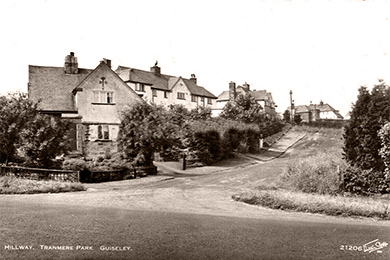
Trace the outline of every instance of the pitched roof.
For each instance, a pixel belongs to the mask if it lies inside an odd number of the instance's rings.
[[[93,71],[89,69],[79,69],[78,74],[64,74],[64,67],[53,67],[29,65],[29,85],[28,90],[30,99],[36,102],[40,100],[39,108],[44,110],[57,111],[73,111],[75,110],[73,102],[72,90],[88,75]]]
[[[253,91],[249,91],[249,94],[253,97],[254,97],[256,101],[265,100],[273,101],[271,93],[266,91],[267,90],[255,90]],[[218,97],[218,101],[225,101],[229,100],[229,91],[223,91]],[[244,88],[239,88],[242,89]]]
[[[218,101],[224,101],[229,100],[229,91],[223,91],[218,97]]]
[[[184,82],[188,88],[191,94],[212,98],[218,99],[217,98],[217,97],[208,91],[204,88],[200,86],[199,87],[196,83],[189,79],[182,78]]]
[[[295,111],[295,113],[307,113],[311,110],[308,106],[304,105],[298,105],[294,107]]]
[[[267,91],[265,90],[259,90],[255,91],[250,91],[250,95],[256,99],[257,100],[270,100],[270,96],[269,96]]]
[[[192,80],[179,77],[163,74],[156,74],[152,72],[127,67],[123,66],[118,66],[116,73],[126,82],[134,82],[146,84],[151,85],[156,89],[170,91],[176,82],[181,78],[182,78],[184,82],[188,88],[191,94],[213,98],[218,98],[214,95],[208,91],[204,88],[195,84]]]
[[[310,104],[309,106],[305,105],[299,105],[295,106],[295,113],[306,113],[310,111],[312,111],[316,109],[320,111],[318,112],[333,112],[337,117],[337,118],[341,119],[345,118],[339,113],[339,111],[333,108],[333,107],[326,103],[321,103],[319,104]],[[288,107],[288,111],[290,108],[291,107]]]

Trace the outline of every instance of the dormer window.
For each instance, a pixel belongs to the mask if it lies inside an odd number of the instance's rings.
[[[113,97],[114,92],[112,91],[99,90],[95,90],[93,91],[94,95],[93,100],[94,103],[105,104],[113,104],[114,102],[114,95]]]

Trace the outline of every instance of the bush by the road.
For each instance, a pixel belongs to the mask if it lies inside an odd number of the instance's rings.
[[[360,195],[370,195],[376,193],[382,193],[380,194],[388,193],[389,189],[389,182],[386,178],[383,173],[372,169],[362,170],[361,168],[354,166],[348,166],[342,173],[344,181],[344,191],[354,193]]]
[[[340,177],[340,172],[346,168],[346,163],[341,157],[338,149],[334,149],[321,152],[314,155],[302,159],[288,166],[284,174],[283,173],[280,177],[281,184],[290,189],[307,193],[330,194],[336,194],[342,192],[342,180]]]
[[[193,133],[189,146],[189,150],[196,155],[201,162],[208,165],[220,161],[220,160],[229,158],[237,152],[249,152],[254,153],[259,151],[259,140],[261,132],[257,124],[247,124],[240,122],[220,118],[206,121],[195,121],[190,123],[190,128]]]
[[[58,166],[55,158],[63,154],[69,150],[69,146],[67,134],[68,125],[67,121],[60,120],[59,118],[41,114],[38,108],[38,104],[30,101],[25,93],[15,92],[17,93],[10,93],[4,96],[0,96],[0,163],[21,163],[28,167],[50,168],[54,168]]]

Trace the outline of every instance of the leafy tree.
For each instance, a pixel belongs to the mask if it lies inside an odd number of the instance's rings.
[[[211,112],[212,112],[210,107],[206,107],[200,106],[196,108],[195,108],[190,111],[190,116],[191,120],[207,120],[211,119]]]
[[[378,132],[384,124],[385,121],[389,119],[390,111],[390,89],[383,81],[379,81],[379,84],[375,85],[370,93],[364,85],[359,90],[357,101],[352,107],[351,116],[349,123],[345,128],[344,135],[344,145],[343,149],[345,158],[352,166],[356,166],[362,169],[372,169],[378,171],[384,171],[384,164],[379,152],[381,145],[381,141],[378,135]]]
[[[20,149],[25,155],[25,165],[32,167],[36,167],[55,168],[59,167],[54,159],[55,157],[65,153],[70,149],[70,145],[68,136],[69,122],[62,120],[59,118],[54,118],[47,115],[38,114],[33,118],[31,118],[26,126],[26,128],[22,130],[20,134],[22,138],[23,143]]]
[[[220,115],[222,118],[241,121],[247,123],[259,123],[266,119],[266,115],[261,105],[257,103],[255,99],[249,94],[239,95],[235,101],[231,101],[226,104],[223,109]]]
[[[24,161],[24,165],[40,167],[53,167],[55,157],[66,152],[69,148],[66,142],[67,138],[66,134],[67,130],[67,123],[58,121],[56,124],[51,124],[50,117],[40,114],[37,108],[38,104],[28,99],[26,93],[17,92],[10,93],[5,96],[0,96],[0,157],[1,162],[6,164],[9,162]]]
[[[187,108],[180,104],[178,105],[170,105],[168,106],[168,110],[170,113],[170,117],[169,119],[175,124],[181,126],[187,122],[189,120],[190,116],[190,112]]]
[[[283,114],[283,120],[287,122],[290,122],[291,117],[290,112],[289,110],[285,110],[285,112]]]
[[[294,115],[294,123],[298,125],[302,122],[302,120],[301,115],[296,115],[298,114]]]
[[[137,102],[125,109],[122,113],[122,117],[118,139],[119,146],[122,150],[129,158],[133,158],[134,162],[138,165],[151,165],[152,163],[153,153],[157,151],[161,144],[161,140],[164,135],[162,124],[164,123],[162,116],[161,107],[154,104],[148,104],[144,102]]]
[[[387,192],[390,192],[390,124],[388,121],[381,129],[378,134],[381,140],[382,146],[379,152],[380,155],[383,161],[385,166],[384,175],[384,179],[387,185]]]
[[[0,159],[1,163],[15,162],[17,159],[17,149],[21,142],[21,137],[20,133],[26,126],[31,118],[34,118],[37,114],[37,104],[35,104],[31,101],[27,99],[27,95],[25,93],[18,92],[14,93],[9,93],[5,96],[0,96]]]

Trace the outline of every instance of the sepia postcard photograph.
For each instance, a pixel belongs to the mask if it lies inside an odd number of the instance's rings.
[[[133,259],[137,260],[174,259],[214,260],[269,259],[390,259],[390,63],[390,2],[385,0],[164,0],[65,0],[2,0],[0,4],[0,45],[2,61],[0,67],[0,259]]]

